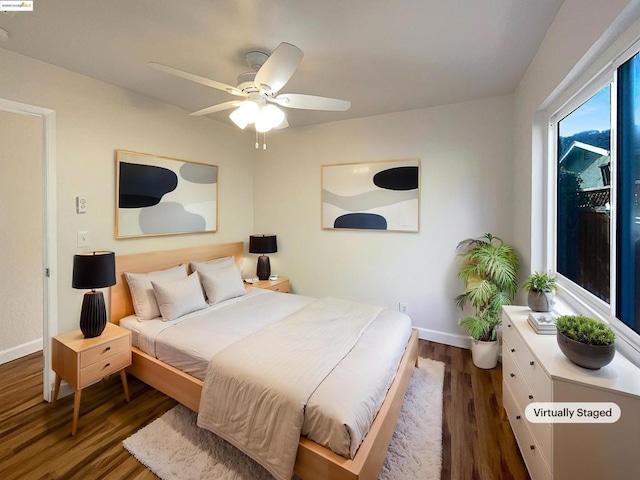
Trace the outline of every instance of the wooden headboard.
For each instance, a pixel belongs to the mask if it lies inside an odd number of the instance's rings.
[[[146,252],[119,256],[115,257],[116,271],[116,284],[111,287],[111,297],[110,322],[118,324],[120,319],[132,314],[134,310],[130,292],[123,272],[143,273],[171,268],[180,264],[192,261],[204,261],[219,258],[233,256],[238,267],[242,272],[243,254],[243,242],[236,242],[226,244],[210,245],[162,251]]]

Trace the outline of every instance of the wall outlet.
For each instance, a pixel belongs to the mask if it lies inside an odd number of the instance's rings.
[[[401,313],[408,314],[408,304],[406,303],[399,303],[399,310]]]
[[[76,199],[76,210],[77,214],[83,214],[87,212],[87,201],[86,197],[82,196],[77,196]]]

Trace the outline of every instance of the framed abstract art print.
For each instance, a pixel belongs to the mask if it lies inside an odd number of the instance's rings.
[[[413,232],[419,232],[420,164],[418,157],[409,159],[327,165],[322,166],[322,229],[353,229]]]
[[[116,238],[121,238],[217,231],[218,166],[123,150],[116,150],[116,210],[115,233]]]

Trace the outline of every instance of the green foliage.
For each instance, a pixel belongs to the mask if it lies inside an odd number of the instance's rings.
[[[543,273],[535,272],[530,275],[522,285],[522,289],[523,288],[528,291],[545,292],[553,292],[557,289],[555,277],[550,276],[547,272]]]
[[[581,315],[566,315],[559,317],[556,321],[556,326],[558,331],[570,338],[579,342],[591,345],[612,345],[615,341],[615,334],[609,326],[595,319]]]
[[[474,340],[485,341],[491,341],[497,339],[497,330],[501,323],[501,307],[510,303],[518,288],[516,277],[519,266],[519,258],[512,246],[505,244],[501,238],[494,236],[490,233],[486,233],[480,238],[462,240],[456,248],[463,251],[457,257],[461,265],[457,275],[464,283],[464,291],[454,299],[454,303],[462,310],[468,302],[475,310],[475,315],[463,319],[461,323],[467,329]]]

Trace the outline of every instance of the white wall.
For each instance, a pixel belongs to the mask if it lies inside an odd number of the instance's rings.
[[[0,264],[2,271],[0,278],[0,358],[3,352],[42,339],[43,325],[42,210],[42,120],[38,117],[0,111],[0,187]]]
[[[514,117],[514,154],[513,183],[514,189],[513,236],[516,247],[523,255],[524,264],[520,274],[525,275],[530,271],[543,268],[542,235],[542,206],[538,201],[532,209],[532,190],[542,191],[542,163],[540,151],[534,152],[532,141],[533,115],[589,52],[597,49],[599,40],[618,16],[631,2],[627,0],[565,0],[516,91]]]
[[[167,249],[183,246],[246,240],[253,227],[253,143],[236,129],[208,119],[189,117],[186,112],[138,94],[33,59],[0,49],[0,97],[55,110],[57,115],[57,184],[58,272],[53,272],[58,281],[58,332],[77,329],[83,292],[71,289],[72,257],[81,250],[77,248],[77,230],[90,231],[92,249],[113,250],[118,254]],[[115,180],[115,149],[124,149],[219,165],[219,229],[217,233],[116,240],[114,236]],[[75,214],[75,199],[76,195],[85,195],[88,201],[88,213],[80,215]]]
[[[452,301],[462,285],[456,278],[455,247],[460,240],[490,231],[508,238],[511,232],[512,96],[506,96],[471,102],[280,131],[268,137],[268,150],[257,154],[255,166],[255,233],[277,233],[279,253],[270,255],[273,272],[290,277],[293,290],[297,293],[314,296],[330,295],[379,304],[398,309],[398,302],[407,302],[414,325],[424,329],[423,335],[454,343],[461,339],[448,336],[464,333],[457,325],[459,314]],[[320,183],[321,165],[326,164],[407,158],[420,157],[421,164],[420,233],[322,230],[320,225],[321,205]],[[437,335],[427,330],[439,331],[445,335]]]

